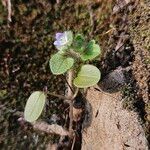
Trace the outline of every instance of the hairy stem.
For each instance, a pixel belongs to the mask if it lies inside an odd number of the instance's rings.
[[[68,87],[67,97],[72,97],[73,98],[73,93],[71,89],[73,89],[73,83],[72,85],[73,77],[74,73],[73,70],[69,70],[71,71],[68,71],[68,80],[67,78],[69,86]],[[73,99],[71,99],[70,101],[70,105],[69,118],[70,118],[69,129],[70,136],[73,137]]]

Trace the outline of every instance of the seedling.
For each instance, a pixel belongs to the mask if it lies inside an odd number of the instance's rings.
[[[73,114],[72,110],[73,104],[72,106],[73,100],[77,95],[79,90],[90,87],[98,83],[100,79],[101,75],[99,69],[95,66],[89,63],[101,54],[101,52],[100,48],[98,44],[96,44],[95,40],[92,40],[88,42],[85,39],[80,33],[75,36],[72,35],[74,34],[70,31],[66,31],[62,33],[56,33],[56,37],[55,35],[56,40],[54,43],[55,47],[57,48],[58,52],[51,57],[49,61],[50,70],[54,75],[58,75],[65,74],[67,78],[68,82],[68,93],[64,96],[59,95],[51,93],[51,95],[59,97],[68,100],[70,105],[70,132],[72,129],[72,114]],[[37,120],[41,114],[44,107],[46,101],[46,97],[47,93],[42,91],[36,91],[31,94],[31,95],[28,100],[26,105],[24,114],[25,120],[29,122],[33,122]]]

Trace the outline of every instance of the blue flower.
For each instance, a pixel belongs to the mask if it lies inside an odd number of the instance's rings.
[[[73,39],[73,35],[71,31],[66,31],[62,33],[56,33],[56,37],[55,35],[56,41],[55,40],[54,44],[58,50],[64,50],[68,48],[68,45],[69,47],[72,43]]]

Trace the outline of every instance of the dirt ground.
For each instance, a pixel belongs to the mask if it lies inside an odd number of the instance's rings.
[[[149,14],[150,10],[150,3],[148,0],[142,1],[132,1],[128,0],[120,1],[95,0],[91,2],[87,1],[88,0],[82,1],[61,0],[56,2],[55,0],[49,1],[35,0],[31,1],[25,0],[12,0],[12,21],[8,27],[7,16],[7,11],[0,2],[0,28],[1,32],[0,37],[0,124],[0,144],[2,149],[22,149],[45,149],[50,141],[57,142],[60,137],[53,135],[47,135],[43,133],[35,132],[30,125],[22,125],[18,120],[18,119],[24,110],[26,100],[32,91],[37,90],[42,90],[46,87],[51,91],[55,91],[61,94],[65,92],[64,85],[65,82],[61,76],[53,76],[50,72],[48,62],[51,54],[56,51],[53,45],[54,37],[55,33],[59,31],[71,30],[75,33],[82,33],[88,38],[94,38],[101,46],[103,53],[99,60],[94,62],[101,71],[102,73],[102,81],[106,81],[106,78],[109,73],[121,66],[124,70],[125,82],[119,86],[114,87],[122,93],[120,95],[123,103],[118,102],[117,105],[122,105],[120,111],[124,111],[128,114],[131,110],[134,115],[128,118],[132,120],[135,114],[135,124],[140,126],[136,127],[139,129],[149,142],[150,138],[150,124],[149,126],[150,118],[150,84],[150,33],[149,26],[150,22],[150,18]],[[48,97],[49,100],[47,104],[41,119],[51,124],[52,113],[58,116],[58,124],[64,125],[64,120],[67,113],[62,116],[62,112],[68,107],[58,99],[52,97]],[[104,92],[109,92],[106,90],[111,90],[114,85],[114,84],[104,88]],[[147,148],[146,139],[143,139],[141,145]],[[130,145],[125,143],[127,148]],[[95,93],[91,91],[90,94]],[[103,143],[104,139],[100,142]]]

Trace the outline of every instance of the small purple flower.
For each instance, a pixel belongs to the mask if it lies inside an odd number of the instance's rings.
[[[55,37],[56,41],[55,40],[54,44],[58,50],[62,50],[67,48],[66,47],[71,45],[72,41],[72,32],[70,31],[66,31],[62,33],[56,33]]]
[[[63,46],[67,43],[68,39],[67,41],[67,36],[65,32],[63,33],[56,33],[56,37],[55,35],[56,41],[54,43],[55,46]]]
[[[56,40],[57,40],[63,36],[63,33],[56,33],[56,37],[55,35]]]

